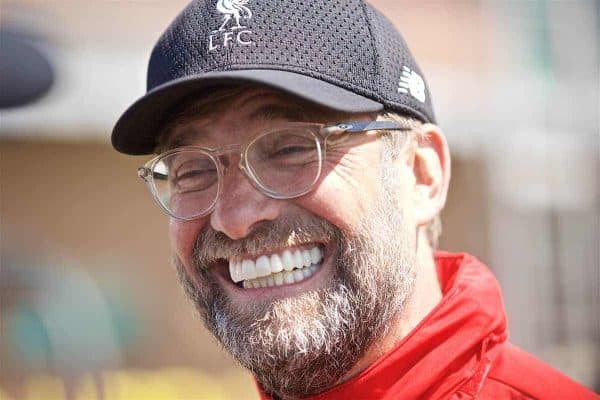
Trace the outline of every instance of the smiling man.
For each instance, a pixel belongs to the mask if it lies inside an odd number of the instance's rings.
[[[450,177],[450,157],[445,137],[435,122],[429,88],[402,38],[387,19],[362,1],[313,1],[222,0],[192,2],[161,36],[151,55],[148,71],[148,93],[126,111],[113,130],[113,146],[125,154],[158,154],[138,171],[160,208],[170,217],[170,231],[175,263],[184,288],[211,331],[227,351],[254,374],[262,398],[372,399],[461,398],[591,398],[595,395],[508,343],[506,323],[499,286],[487,268],[470,255],[435,252],[439,230],[439,214],[444,205]]]

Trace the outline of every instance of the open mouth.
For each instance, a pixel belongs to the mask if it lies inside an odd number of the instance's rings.
[[[323,250],[317,245],[310,245],[312,246],[301,248],[288,249],[275,253],[262,255],[256,258],[249,258],[248,256],[238,257],[232,257],[229,261],[229,272],[231,280],[239,286],[247,289],[256,288],[273,287],[302,282],[314,274],[321,266],[323,258]]]

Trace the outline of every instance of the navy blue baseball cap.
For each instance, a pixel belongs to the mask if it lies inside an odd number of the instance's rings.
[[[112,133],[112,145],[120,152],[134,155],[149,154],[154,151],[160,129],[170,116],[170,112],[185,98],[205,95],[221,84],[254,83],[274,88],[330,109],[347,113],[374,112],[389,110],[412,116],[424,122],[435,122],[429,89],[419,68],[400,34],[388,19],[368,4],[358,0],[199,0],[189,4],[160,37],[151,54],[147,76],[147,93],[128,108],[116,123]]]

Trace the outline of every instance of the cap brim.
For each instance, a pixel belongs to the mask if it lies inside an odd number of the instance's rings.
[[[126,154],[139,155],[152,153],[156,144],[156,136],[160,127],[170,109],[182,99],[193,93],[199,93],[204,88],[233,83],[257,83],[283,91],[327,108],[338,111],[353,113],[382,111],[383,107],[381,103],[359,95],[330,83],[303,75],[286,71],[261,69],[248,70],[241,70],[207,73],[197,76],[189,76],[168,82],[153,89],[139,99],[126,110],[117,122],[112,133],[112,145],[118,151]]]

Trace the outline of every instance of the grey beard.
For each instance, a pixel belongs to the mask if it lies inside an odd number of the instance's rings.
[[[194,284],[179,260],[175,261],[182,285],[203,318],[207,328],[240,364],[251,371],[267,393],[286,399],[291,399],[319,393],[335,385],[364,355],[371,344],[386,333],[392,319],[402,312],[414,286],[416,258],[411,233],[403,229],[406,224],[394,201],[396,197],[384,191],[357,231],[351,235],[344,236],[335,226],[314,216],[289,217],[262,223],[244,240],[234,241],[208,227],[198,237],[194,257],[198,284]],[[253,304],[232,304],[214,276],[206,268],[207,263],[226,254],[238,254],[252,249],[301,243],[310,241],[325,241],[336,250],[334,262],[334,279],[326,287],[297,296]]]

